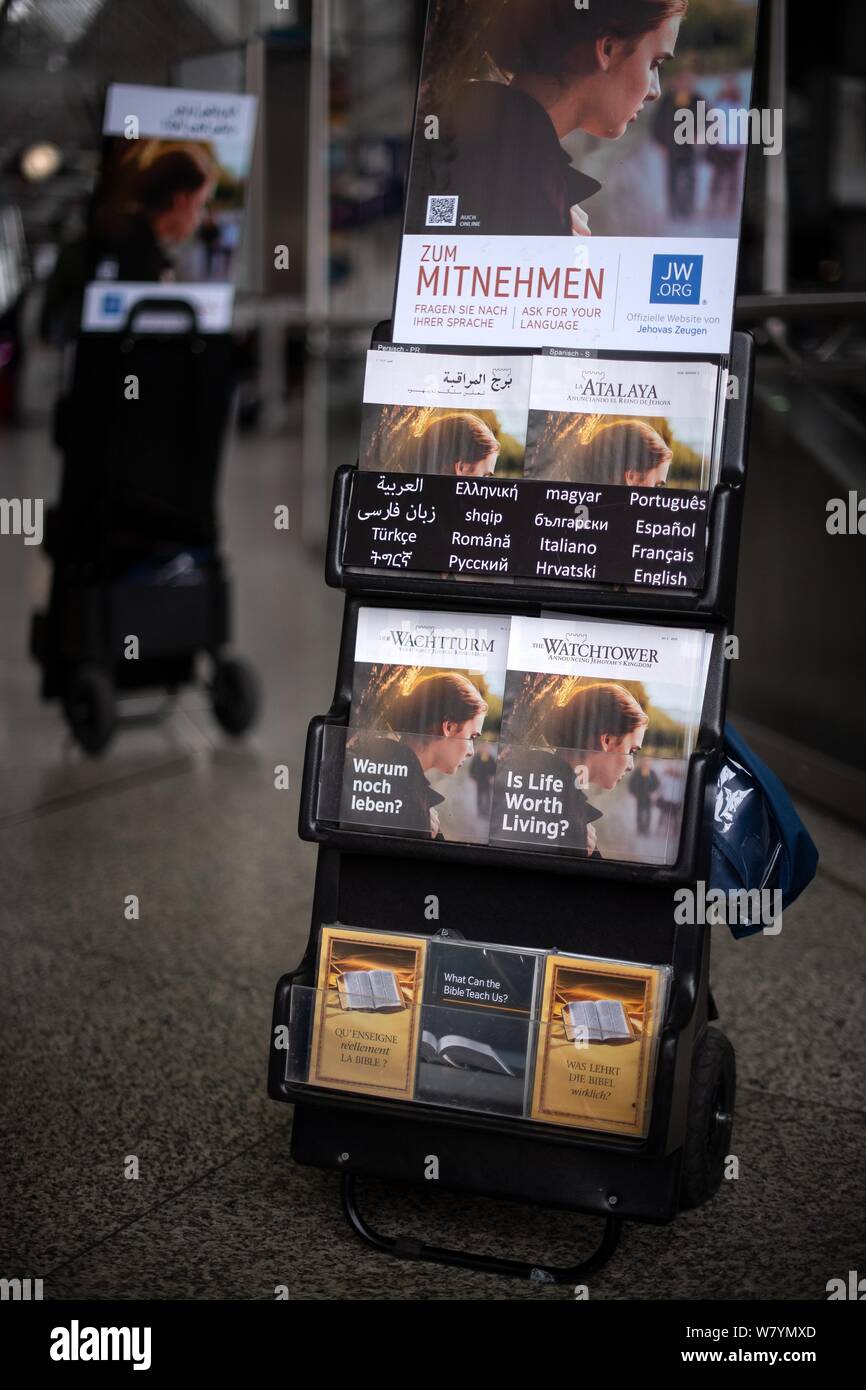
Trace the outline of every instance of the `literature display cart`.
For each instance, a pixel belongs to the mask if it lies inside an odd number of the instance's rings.
[[[714,771],[721,749],[728,667],[723,645],[733,619],[737,549],[743,494],[751,366],[751,339],[738,333],[733,358],[742,396],[728,411],[720,499],[711,525],[710,554],[724,553],[711,585],[688,610],[680,597],[580,593],[580,612],[668,619],[699,611],[714,640],[697,748],[690,760],[680,850],[676,865],[654,869],[575,858],[548,858],[529,850],[446,844],[341,827],[322,818],[323,761],[343,762],[327,735],[346,728],[358,606],[393,601],[394,579],[344,574],[347,602],[334,706],[310,726],[301,801],[300,834],[320,844],[311,933],[304,961],[277,985],[269,1090],[273,1098],[295,1103],[292,1154],[299,1161],[340,1171],[347,1213],[360,1233],[368,1234],[354,1206],[355,1179],[365,1175],[423,1184],[429,1155],[438,1157],[439,1180],[447,1186],[596,1213],[607,1218],[605,1238],[593,1261],[548,1275],[568,1283],[612,1254],[619,1223],[626,1217],[660,1224],[671,1219],[680,1205],[696,1205],[711,1196],[719,1181],[731,1131],[734,1097],[732,1050],[722,1034],[709,1026],[715,1016],[709,991],[709,928],[675,923],[674,890],[708,877],[709,833],[716,791]],[[319,928],[334,921],[380,932],[454,932],[468,939],[671,966],[671,985],[659,1050],[649,1131],[639,1142],[419,1103],[332,1092],[300,1081],[301,1018],[309,1017],[307,994],[315,994]],[[348,469],[336,476],[328,573],[338,575]],[[540,612],[538,596],[512,586],[495,606],[500,613]],[[428,608],[468,602],[457,582],[435,579]],[[374,1244],[399,1254],[442,1259],[444,1254],[375,1237]],[[478,1267],[523,1274],[537,1267],[477,1258]],[[438,901],[438,919],[427,923],[424,906],[432,894]],[[421,602],[422,579],[403,590],[406,600]],[[449,1258],[475,1264],[471,1256],[449,1252]],[[545,598],[546,611],[560,605]]]
[[[360,466],[339,469],[334,485],[325,577],[347,594],[333,707],[310,723],[300,806],[300,836],[320,844],[311,929],[303,961],[276,986],[268,1093],[295,1106],[292,1157],[340,1173],[344,1212],[358,1234],[382,1252],[553,1282],[573,1282],[609,1260],[625,1218],[659,1224],[711,1198],[720,1184],[734,1116],[734,1050],[714,1021],[708,927],[680,920],[676,899],[709,879],[711,829],[722,746],[751,395],[752,340],[730,332],[736,237],[666,239],[652,263],[652,303],[662,303],[665,279],[703,273],[704,295],[683,318],[693,324],[716,305],[716,340],[678,349],[615,334],[613,324],[665,316],[624,312],[646,302],[634,288],[653,238],[632,233],[560,240],[553,225],[508,224],[488,178],[477,197],[480,152],[459,123],[460,104],[507,129],[521,92],[477,78],[456,102],[447,148],[430,150],[422,133],[449,17],[498,15],[498,0],[451,7],[437,0],[428,26],[394,322],[378,325],[369,357]],[[605,1218],[599,1248],[567,1269],[452,1250],[373,1232],[357,1208],[356,1185],[366,1176],[572,1209]],[[601,316],[569,352],[537,325],[520,339],[522,299],[535,293],[541,270],[551,325],[558,283],[598,295]],[[485,258],[496,257],[508,314],[484,317]],[[449,245],[462,278],[431,285],[427,260],[445,264]],[[576,203],[593,197],[600,184],[575,170]],[[460,47],[497,42],[492,19]],[[700,403],[699,383],[713,373],[712,408]],[[577,10],[576,42],[591,22]],[[471,275],[475,303],[459,302]],[[519,254],[522,281],[507,278]]]

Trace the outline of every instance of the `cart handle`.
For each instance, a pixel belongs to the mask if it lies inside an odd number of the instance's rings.
[[[162,297],[150,296],[138,300],[131,306],[127,318],[124,331],[129,334],[135,332],[135,324],[138,316],[145,313],[159,315],[181,314],[189,320],[188,331],[192,334],[198,332],[198,319],[195,306],[189,301],[179,297]]]

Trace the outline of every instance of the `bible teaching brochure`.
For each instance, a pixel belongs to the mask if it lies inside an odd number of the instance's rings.
[[[419,1034],[418,1004],[423,990],[426,938],[391,934],[379,935],[338,925],[324,926],[321,930],[308,1083],[392,1098],[413,1099]]]
[[[430,942],[421,1026],[422,1030],[416,1099],[509,1115],[525,1114],[535,1036],[533,1018],[536,1011],[543,952],[433,938]]]
[[[637,1137],[645,1136],[648,1127],[655,1065],[670,975],[670,968],[552,954],[546,957],[541,1012],[541,1021],[531,1109],[533,1119]]]

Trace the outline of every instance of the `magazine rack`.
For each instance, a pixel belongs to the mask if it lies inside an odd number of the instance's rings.
[[[479,846],[399,837],[339,825],[339,787],[350,705],[355,632],[360,600],[353,595],[347,599],[336,693],[330,712],[313,720],[309,728],[298,826],[302,838],[356,853],[391,854],[395,852],[439,863],[444,859],[473,864],[478,861]],[[610,860],[590,862],[567,854],[556,855],[544,850],[483,846],[483,861],[486,865],[626,879],[644,884],[650,878],[660,883],[685,883],[698,876],[697,870],[704,819],[704,804],[708,785],[713,782],[715,758],[721,744],[728,665],[724,655],[725,624],[714,624],[714,642],[698,745],[688,764],[683,821],[676,864],[654,868]],[[441,599],[424,604],[425,611],[472,609],[461,593],[461,602],[443,603]],[[501,603],[484,605],[484,612],[514,613],[517,605]],[[537,616],[540,608],[537,603],[521,610]],[[374,600],[364,600],[364,607],[378,606]]]
[[[416,600],[426,604],[432,596],[447,596],[452,604],[456,593],[469,608],[475,600],[535,604],[552,611],[560,608],[616,617],[629,612],[650,616],[662,615],[664,622],[677,613],[712,617],[733,612],[737,577],[737,556],[742,510],[753,359],[753,340],[747,333],[734,333],[729,364],[730,377],[737,383],[737,396],[727,402],[718,478],[711,501],[704,582],[700,592],[670,592],[648,589],[629,592],[570,582],[508,580],[507,587],[495,580],[456,581],[416,572],[396,573],[385,571],[375,573],[347,568],[343,562],[353,483],[358,471],[356,466],[343,466],[336,472],[326,555],[326,579],[329,585],[351,593],[399,596],[401,603]],[[390,322],[379,324],[373,336],[373,344],[390,342]]]
[[[624,1218],[661,1224],[714,1195],[734,1120],[733,1052],[724,1036],[707,1025],[717,1017],[709,987],[709,934],[706,927],[675,922],[673,891],[707,879],[717,760],[721,752],[727,685],[726,639],[733,621],[753,369],[752,339],[734,334],[730,371],[738,378],[739,396],[727,406],[721,470],[711,506],[705,586],[699,594],[613,591],[555,584],[477,582],[345,570],[342,553],[354,468],[341,468],[336,475],[327,558],[327,581],[348,591],[333,708],[310,725],[300,807],[299,834],[320,844],[310,936],[303,961],[276,986],[268,1093],[296,1106],[291,1150],[296,1161],[340,1172],[344,1214],[359,1235],[380,1252],[550,1282],[573,1282],[602,1266],[615,1250]],[[533,615],[548,609],[705,627],[715,635],[699,736],[689,767],[679,853],[673,866],[654,867],[562,857],[537,850],[439,843],[340,827],[328,804],[329,748],[338,747],[348,720],[357,614],[360,605],[393,604],[398,597],[406,606]],[[671,966],[672,979],[657,1061],[649,1131],[639,1140],[434,1105],[337,1092],[304,1083],[275,1039],[290,1025],[293,998],[314,988],[319,927],[328,922],[417,935],[463,935],[467,940],[549,949]],[[386,1237],[370,1229],[356,1205],[356,1180],[365,1176],[424,1185],[431,1155],[438,1159],[438,1179],[444,1187],[594,1214],[606,1219],[598,1248],[583,1261],[563,1268],[440,1248],[413,1239]],[[439,907],[435,922],[424,919],[431,894]],[[387,326],[379,326],[376,338],[387,341]]]

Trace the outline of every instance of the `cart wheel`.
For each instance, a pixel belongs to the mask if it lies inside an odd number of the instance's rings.
[[[75,673],[70,682],[64,698],[64,711],[73,736],[84,751],[93,756],[100,754],[107,747],[114,733],[117,721],[115,693],[111,682],[104,672],[94,667],[83,667]]]
[[[696,1048],[692,1062],[686,1137],[684,1147],[680,1208],[689,1209],[702,1205],[714,1195],[721,1183],[732,1130],[736,1088],[736,1069],[734,1048],[726,1035],[717,1029],[708,1028]]]
[[[221,658],[217,660],[211,691],[211,703],[214,716],[218,723],[229,736],[237,737],[246,732],[256,721],[261,706],[261,689],[258,677],[254,669],[244,661],[234,658]]]

